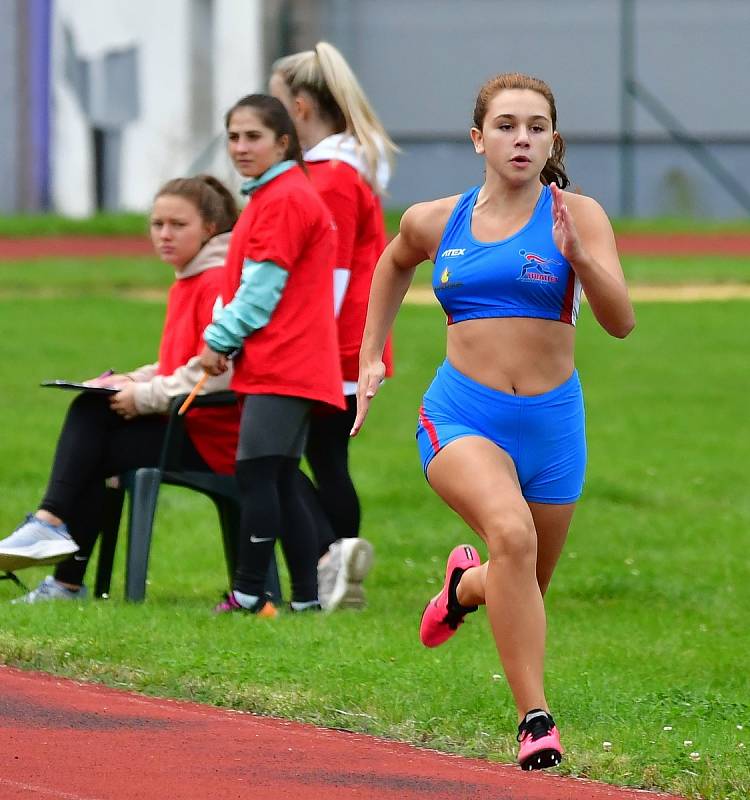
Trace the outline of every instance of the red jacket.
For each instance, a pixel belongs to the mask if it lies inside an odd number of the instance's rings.
[[[240,355],[236,358],[232,388],[242,394],[273,394],[307,398],[339,408],[344,408],[333,302],[333,269],[337,245],[336,232],[330,213],[307,177],[298,166],[294,166],[256,189],[233,230],[226,266],[223,294],[225,305],[231,301],[239,287],[245,258],[257,262],[270,261],[288,272],[289,276],[281,297],[267,325],[246,338]]]

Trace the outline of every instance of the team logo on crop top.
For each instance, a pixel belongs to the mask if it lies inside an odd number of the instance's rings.
[[[547,265],[555,265],[560,266],[561,262],[548,258],[543,257],[522,249],[518,252],[525,260],[521,267],[521,272],[517,279],[522,281],[540,283],[555,283],[560,280]]]
[[[440,276],[438,285],[434,286],[435,291],[446,289],[458,288],[464,285],[462,282],[451,282],[451,273],[446,266],[443,270]]]

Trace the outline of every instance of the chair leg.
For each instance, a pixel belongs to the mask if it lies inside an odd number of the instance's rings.
[[[108,598],[110,593],[112,572],[125,494],[125,490],[120,487],[115,488],[107,488],[105,495],[105,502],[103,510],[102,523],[94,593],[97,598]]]
[[[28,593],[29,588],[17,577],[15,573],[6,571],[0,576],[0,580],[10,580],[22,590]]]
[[[153,525],[161,479],[161,470],[154,468],[141,468],[136,470],[130,495],[130,511],[125,585],[125,594],[127,601],[140,602],[145,598],[147,573]]]

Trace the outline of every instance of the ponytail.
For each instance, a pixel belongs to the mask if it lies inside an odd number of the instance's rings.
[[[220,222],[217,222],[217,233],[224,233],[232,230],[239,214],[237,203],[231,191],[219,180],[213,176],[208,174],[201,174],[196,176],[197,179],[201,180],[216,193],[220,200],[222,205],[222,210],[219,216]]]
[[[565,145],[564,139],[558,132],[553,144],[552,154],[551,154],[542,170],[540,177],[542,182],[547,185],[555,183],[562,189],[566,188],[570,183],[564,167]]]
[[[379,185],[377,177],[379,163],[385,158],[389,165],[393,166],[393,157],[399,150],[385,130],[348,63],[337,49],[327,42],[319,42],[312,51],[306,51],[279,59],[272,65],[272,72],[280,74],[294,96],[303,90],[310,94],[317,104],[321,115],[329,119],[338,133],[345,132],[353,136],[362,149],[371,185],[381,194],[386,187]]]

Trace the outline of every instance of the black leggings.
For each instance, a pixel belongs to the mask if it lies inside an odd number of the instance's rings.
[[[241,519],[241,535],[239,540],[237,564],[232,588],[242,593],[258,596],[263,595],[268,569],[276,540],[280,539],[291,582],[292,600],[305,602],[317,600],[317,541],[312,517],[300,494],[298,485],[299,459],[282,456],[265,456],[237,462],[237,478],[242,498]]]
[[[346,410],[312,416],[305,454],[313,474],[317,492],[317,500],[329,525],[318,525],[319,535],[319,554],[323,554],[334,539],[358,537],[360,527],[360,505],[357,493],[349,473],[348,450],[351,429],[356,417],[356,395],[346,396],[347,406]],[[313,510],[313,516],[318,517],[317,513]]]
[[[107,396],[83,392],[71,403],[59,437],[48,486],[39,507],[63,520],[80,549],[75,555],[56,566],[55,579],[76,585],[82,583],[88,561],[100,530],[105,494],[105,479],[131,469],[158,465],[166,430],[166,419],[160,415],[139,416],[128,422],[110,409]],[[192,445],[187,441],[183,450],[183,462],[187,468],[205,470],[210,469]]]
[[[269,395],[249,395],[244,398],[239,439],[236,473],[241,495],[241,528],[237,562],[232,588],[242,593],[259,596],[263,594],[268,569],[276,538],[280,539],[290,575],[293,601],[307,602],[317,600],[317,537],[313,520],[299,490],[299,464],[307,432],[311,401],[304,398]]]

